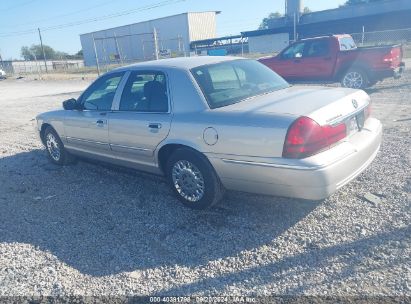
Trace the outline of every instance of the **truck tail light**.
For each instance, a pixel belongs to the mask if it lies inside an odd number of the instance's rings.
[[[389,63],[393,62],[393,55],[391,51],[390,53],[389,53],[383,57],[383,61]]]
[[[400,61],[402,55],[402,49],[392,49],[390,52],[383,57],[383,61],[387,63],[392,63],[398,61]]]
[[[292,124],[288,130],[283,149],[283,157],[286,158],[300,159],[308,157],[318,153],[322,150],[330,148],[332,144],[336,143],[347,136],[347,132],[345,122],[335,126],[326,125],[321,126],[313,120],[307,117],[300,117]]]

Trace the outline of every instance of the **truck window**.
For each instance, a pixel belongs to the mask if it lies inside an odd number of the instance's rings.
[[[357,47],[352,37],[341,37],[343,38],[339,38],[340,51],[349,51],[355,49],[357,49]]]
[[[299,42],[301,43],[297,43],[291,46],[287,49],[285,50],[281,56],[284,59],[302,58],[304,52],[305,44],[304,42]]]
[[[319,40],[310,42],[307,48],[306,54],[303,56],[310,57],[323,57],[329,54],[330,49],[329,46],[329,42],[330,41],[322,39],[324,40]]]

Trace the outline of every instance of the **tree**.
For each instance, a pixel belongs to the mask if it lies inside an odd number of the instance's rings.
[[[51,46],[44,45],[44,50],[46,57],[47,60],[54,60],[77,59],[83,59],[83,51],[81,50],[75,54],[73,55],[67,54],[69,53],[54,50]],[[21,57],[23,57],[25,61],[26,60],[42,60],[44,59],[43,52],[41,46],[42,45],[31,45],[30,47],[26,46],[21,47]]]
[[[21,57],[25,58],[23,59],[26,60],[32,60],[33,56],[29,48],[30,47],[24,46],[21,49]]]
[[[302,14],[308,14],[312,12],[310,9],[311,8],[305,7],[304,8]]]
[[[274,12],[276,13],[270,13],[268,17],[263,19],[262,23],[260,24],[259,29],[267,29],[272,28],[271,24],[273,20],[278,19],[284,16],[278,12]]]
[[[41,45],[36,45],[32,44],[30,48],[24,45],[21,49],[21,56],[26,60],[33,60],[37,59],[38,60],[42,60],[44,59],[43,52]],[[44,45],[44,52],[46,59],[56,59],[56,51],[52,48],[50,46]]]
[[[259,29],[267,29],[275,27],[272,25],[275,20],[281,18],[285,16],[278,12],[274,12],[276,13],[270,13],[268,17],[264,18],[262,22],[259,27]],[[304,7],[302,14],[307,14],[312,12],[308,7]]]

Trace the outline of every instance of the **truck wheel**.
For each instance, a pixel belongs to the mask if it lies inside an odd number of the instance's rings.
[[[49,158],[54,164],[59,165],[65,165],[70,163],[74,161],[74,157],[66,151],[63,144],[56,131],[51,127],[47,127],[44,133],[44,142],[47,152]]]
[[[188,207],[193,209],[202,210],[207,209],[216,204],[222,199],[224,193],[224,189],[214,169],[206,158],[202,155],[192,150],[186,148],[182,148],[175,151],[168,160],[166,168],[166,173],[168,181],[174,192],[183,204]]]
[[[363,89],[367,87],[368,87],[369,83],[367,75],[365,71],[361,69],[357,68],[351,68],[343,74],[342,81],[341,79],[341,84],[343,87],[355,89]]]

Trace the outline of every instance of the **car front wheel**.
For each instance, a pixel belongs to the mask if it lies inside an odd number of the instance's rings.
[[[219,179],[210,163],[204,156],[197,152],[184,148],[182,148],[175,151],[168,160],[166,170],[167,178],[173,190],[183,204],[188,207],[201,210],[209,208],[219,202],[222,198],[224,193],[224,189]]]
[[[59,165],[64,165],[68,163],[72,160],[72,156],[66,151],[62,142],[56,131],[52,127],[47,127],[44,133],[44,141],[48,156],[53,163]]]

